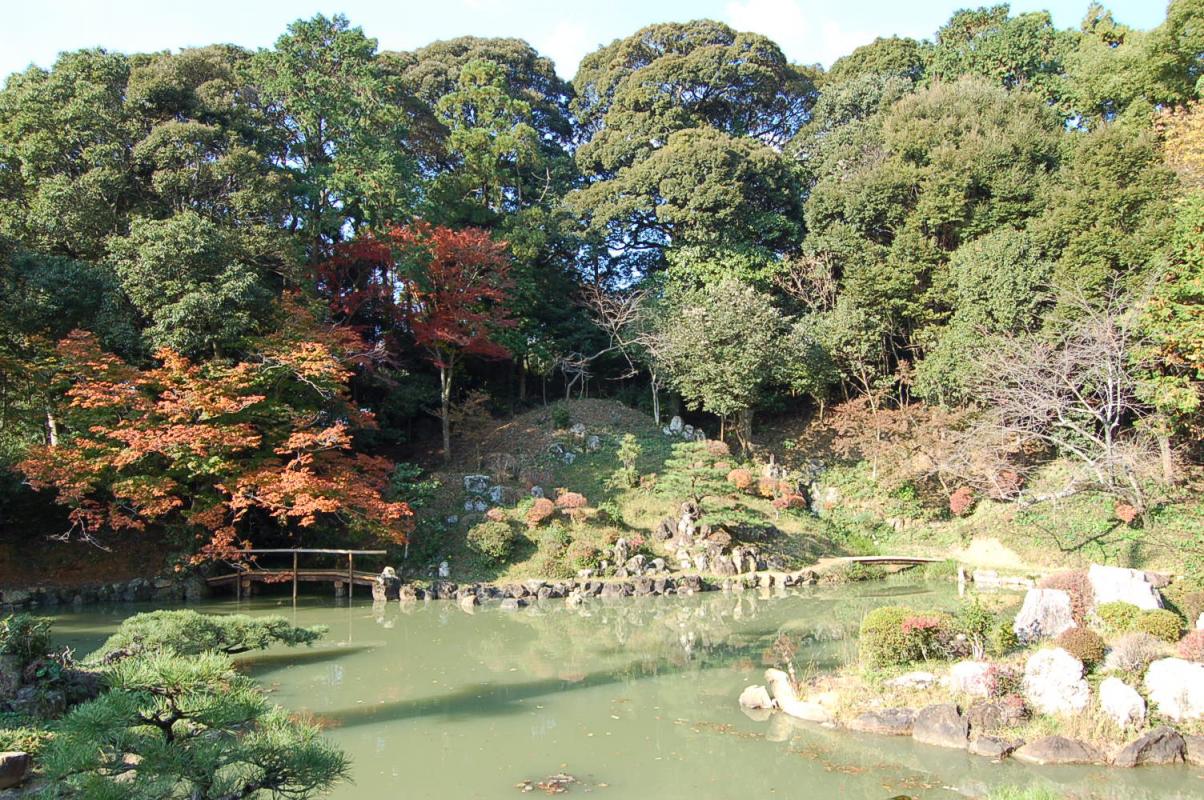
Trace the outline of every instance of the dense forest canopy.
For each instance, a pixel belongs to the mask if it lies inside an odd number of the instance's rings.
[[[884,415],[956,410],[964,438],[992,451],[946,459],[961,482],[997,484],[1001,468],[1015,475],[1041,453],[1081,460],[1089,483],[1143,512],[1154,502],[1143,457],[1148,449],[1169,484],[1182,464],[1198,463],[1204,420],[1204,0],[1173,0],[1157,29],[1133,30],[1092,4],[1078,29],[1056,29],[1048,13],[1013,14],[1006,5],[959,11],[928,40],[878,39],[824,68],[791,63],[771,39],[707,20],[652,25],[586,56],[571,83],[524,40],[465,37],[391,53],[341,15],[297,21],[263,51],[220,45],[135,55],[83,49],[6,78],[0,97],[0,514],[59,506],[70,533],[99,541],[115,529],[150,529],[189,543],[201,557],[227,555],[239,542],[404,541],[413,519],[391,476],[393,459],[438,416],[450,457],[459,404],[486,402],[496,414],[569,391],[616,396],[659,413],[663,403],[700,412],[698,423],[750,447],[755,411],[814,410],[846,401],[880,443]]]

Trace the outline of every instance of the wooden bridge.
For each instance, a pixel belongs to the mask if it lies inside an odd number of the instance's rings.
[[[891,565],[915,565],[940,562],[946,559],[927,557],[899,556],[851,556],[849,557],[836,557],[831,560],[852,563],[878,564]]]
[[[239,551],[244,555],[269,555],[292,554],[292,568],[265,569],[243,562],[236,563],[234,572],[205,578],[209,586],[234,585],[237,599],[241,599],[245,587],[249,594],[252,583],[280,583],[292,581],[292,598],[296,601],[299,582],[327,582],[333,584],[338,592],[340,587],[345,586],[350,600],[355,585],[372,586],[377,576],[376,572],[358,571],[354,568],[354,556],[378,556],[387,554],[386,550],[361,550],[283,548],[279,549],[258,549]],[[347,557],[347,568],[303,568],[299,566],[300,555],[334,555]]]

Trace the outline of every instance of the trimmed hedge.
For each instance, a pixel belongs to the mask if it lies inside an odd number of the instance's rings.
[[[1164,609],[1144,610],[1137,622],[1137,630],[1151,635],[1166,642],[1175,643],[1179,641],[1182,628],[1182,621],[1178,615],[1171,611]]]
[[[1121,634],[1134,631],[1143,612],[1138,606],[1122,601],[1116,601],[1099,605],[1095,610],[1095,614],[1098,618],[1105,633],[1112,634]]]
[[[473,526],[467,533],[467,544],[471,549],[492,562],[503,563],[512,555],[518,536],[517,532],[512,526],[504,522],[486,521]]]
[[[1089,669],[1100,663],[1105,658],[1106,648],[1104,640],[1095,632],[1085,628],[1072,628],[1065,631],[1056,638],[1055,642],[1057,646],[1062,648],[1081,661]]]

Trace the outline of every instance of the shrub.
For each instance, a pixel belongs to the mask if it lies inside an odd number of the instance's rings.
[[[958,574],[958,562],[952,559],[948,559],[936,562],[931,562],[925,565],[923,569],[924,579],[929,581],[955,579]]]
[[[468,545],[471,549],[492,562],[503,563],[511,556],[517,539],[517,532],[508,524],[503,522],[485,521],[474,526],[468,531],[467,538]]]
[[[181,657],[213,652],[231,655],[267,647],[278,642],[288,645],[311,644],[324,634],[325,627],[300,628],[294,626],[282,616],[253,617],[246,615],[206,615],[190,610],[163,610],[138,614],[125,620],[118,629],[90,658],[111,661],[117,658],[152,652],[167,652]]]
[[[753,480],[751,473],[747,469],[741,468],[734,468],[726,476],[727,481],[738,490],[742,491],[746,491],[752,486]]]
[[[1002,657],[1019,648],[1020,644],[1019,640],[1010,621],[1005,619],[996,624],[991,633],[989,645],[989,653],[996,657]]]
[[[1132,525],[1139,515],[1137,508],[1130,504],[1124,503],[1118,503],[1114,509],[1114,514],[1117,519],[1127,525]]]
[[[921,614],[903,606],[884,606],[869,612],[862,622],[859,634],[859,652],[861,661],[867,666],[874,668],[902,665],[918,660],[924,660],[943,655],[950,639],[951,629],[949,617],[939,614]]]
[[[1165,642],[1174,643],[1179,640],[1182,629],[1182,622],[1178,615],[1171,611],[1164,609],[1151,609],[1143,612],[1137,622],[1137,630],[1151,635]]]
[[[1162,657],[1167,649],[1166,643],[1155,637],[1143,632],[1134,632],[1123,635],[1111,643],[1111,647],[1104,661],[1104,670],[1117,671],[1141,675],[1152,661]]]
[[[1022,673],[1017,669],[1006,665],[992,664],[986,670],[986,687],[989,696],[996,699],[1019,696],[1022,690]]]
[[[781,510],[799,510],[807,508],[806,500],[802,495],[794,493],[784,493],[775,498],[772,502],[772,506],[776,509]]]
[[[965,637],[974,659],[981,659],[986,654],[992,629],[995,624],[995,617],[977,598],[973,598],[970,602],[962,604],[955,613],[954,625],[956,631]]]
[[[1039,584],[1039,588],[1059,589],[1067,592],[1070,597],[1072,606],[1072,614],[1077,624],[1081,627],[1085,625],[1087,610],[1091,607],[1094,595],[1086,570],[1076,570],[1059,573],[1044,577]]]
[[[771,478],[763,477],[758,480],[757,487],[757,493],[761,496],[767,498],[772,498],[777,494],[778,486],[778,481]]]
[[[487,510],[485,514],[486,519],[493,522],[506,522],[506,513],[501,507],[492,507]]]
[[[1057,637],[1055,642],[1057,646],[1062,648],[1080,660],[1089,669],[1100,663],[1105,655],[1105,642],[1097,633],[1086,628],[1072,628],[1065,631]]]
[[[48,653],[51,646],[50,621],[23,612],[0,619],[0,654],[12,655],[17,657],[22,667]]]
[[[558,430],[568,429],[571,424],[571,416],[568,408],[562,405],[555,405],[551,411],[551,419],[553,427]]]
[[[1197,629],[1189,632],[1177,645],[1177,652],[1180,658],[1192,661],[1204,662],[1204,630]]]
[[[562,510],[570,511],[586,507],[588,503],[586,497],[580,493],[568,491],[561,489],[558,493],[555,503],[556,507]]]
[[[705,451],[714,458],[724,458],[730,456],[731,452],[730,448],[726,442],[719,440],[706,439],[704,443]]]
[[[972,489],[966,486],[962,486],[955,490],[949,498],[949,508],[951,513],[955,516],[961,517],[967,514],[972,510],[974,503],[974,495]]]
[[[598,546],[591,542],[583,540],[575,540],[569,545],[565,555],[566,562],[575,570],[592,569],[601,561],[602,551]]]
[[[555,514],[555,505],[550,499],[544,498],[536,498],[532,504],[526,515],[526,521],[529,527],[535,528]]]
[[[572,537],[570,533],[558,524],[553,523],[541,533],[538,543],[540,550],[551,554],[560,555],[572,542]]]
[[[1108,634],[1121,634],[1130,632],[1136,629],[1138,620],[1142,613],[1140,608],[1132,604],[1121,601],[1116,601],[1098,605],[1095,612],[1104,632]]]
[[[902,628],[903,621],[913,616],[915,612],[908,608],[900,606],[882,606],[871,611],[863,618],[859,631],[859,658],[863,665],[873,668],[886,667],[905,664],[911,661],[907,647],[907,638]]]

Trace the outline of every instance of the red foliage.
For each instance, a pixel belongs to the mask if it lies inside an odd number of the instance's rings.
[[[588,503],[586,497],[580,493],[568,491],[561,489],[558,493],[555,503],[556,507],[562,510],[570,510],[584,508]]]
[[[1139,510],[1130,504],[1124,503],[1118,503],[1113,511],[1116,518],[1127,525],[1131,525],[1137,518],[1139,514]]]
[[[1177,645],[1177,652],[1180,658],[1192,661],[1200,662],[1204,662],[1204,630],[1193,630],[1186,635]]]
[[[536,527],[555,514],[556,506],[550,499],[544,498],[536,498],[526,515],[526,520],[529,527]]]
[[[493,522],[506,522],[506,516],[504,511],[500,508],[496,507],[492,507],[487,510],[485,514],[486,519]]]
[[[371,425],[371,417],[350,404],[344,387],[350,373],[339,356],[360,350],[358,337],[320,326],[302,308],[290,303],[288,327],[262,341],[254,357],[236,365],[199,365],[168,349],[155,354],[160,366],[141,371],[102,351],[92,335],[75,331],[58,345],[59,382],[69,386],[60,414],[66,434],[58,445],[34,448],[18,466],[33,487],[54,489],[58,503],[69,508],[73,531],[88,539],[106,530],[170,526],[194,531],[201,543],[200,557],[234,557],[243,548],[248,514],[274,520],[283,530],[311,527],[320,521],[400,542],[404,540],[413,513],[406,504],[382,499],[393,465],[389,460],[351,453],[350,424]],[[329,409],[342,421],[319,423]]]
[[[949,508],[951,513],[955,516],[961,517],[970,512],[974,504],[974,494],[972,489],[967,486],[961,486],[952,493],[949,499]]]
[[[729,446],[725,441],[707,439],[704,443],[705,450],[712,456],[718,458],[723,458],[731,455],[731,451]]]
[[[773,507],[780,510],[791,509],[805,509],[807,505],[805,498],[801,495],[796,493],[790,492],[778,496],[772,502]]]
[[[1059,589],[1067,592],[1071,600],[1073,618],[1080,627],[1085,625],[1087,612],[1093,604],[1094,594],[1087,572],[1083,570],[1077,570],[1058,573],[1044,577],[1038,583],[1039,588]]]

